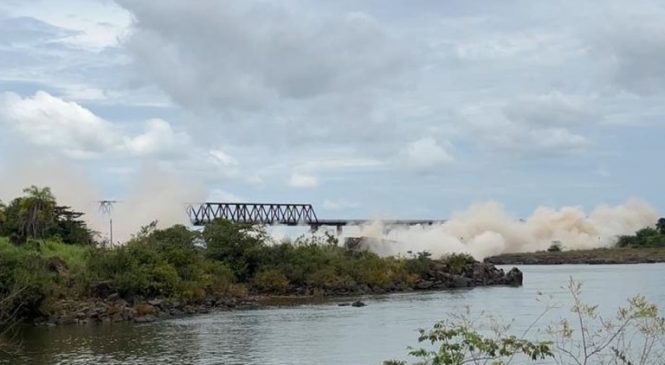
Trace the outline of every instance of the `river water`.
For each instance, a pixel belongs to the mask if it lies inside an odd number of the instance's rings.
[[[523,266],[524,286],[519,288],[495,287],[452,291],[408,293],[360,298],[368,305],[360,308],[337,305],[350,299],[344,298],[323,304],[293,306],[231,312],[221,312],[142,325],[124,324],[58,327],[29,329],[22,336],[24,358],[4,363],[19,364],[229,364],[266,365],[289,364],[379,364],[388,359],[408,359],[406,347],[417,345],[417,328],[429,328],[433,323],[470,308],[471,313],[477,314],[483,311],[513,322],[512,332],[521,334],[546,308],[542,301],[562,304],[562,308],[551,311],[539,323],[546,324],[568,311],[571,299],[564,288],[570,277],[582,282],[585,302],[599,304],[604,312],[613,312],[630,296],[642,294],[665,310],[665,264],[599,265]]]

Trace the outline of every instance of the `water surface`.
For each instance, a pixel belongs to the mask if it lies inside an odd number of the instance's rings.
[[[568,293],[563,288],[571,276],[584,283],[584,297],[587,302],[600,305],[604,311],[614,311],[630,296],[641,294],[665,309],[665,264],[646,264],[641,265],[597,265],[523,266],[524,286],[519,288],[497,287],[439,292],[406,293],[362,298],[369,306],[360,308],[338,306],[337,302],[246,311],[221,312],[142,325],[124,324],[38,328],[31,328],[23,335],[24,359],[4,363],[45,364],[239,364],[248,365],[317,364],[380,364],[385,359],[406,358],[406,346],[417,344],[417,329],[430,327],[433,323],[469,306],[473,312],[485,311],[508,320],[514,319],[513,330],[518,335],[546,308],[536,297],[551,296],[553,302],[570,306]],[[555,310],[543,322],[559,317]]]

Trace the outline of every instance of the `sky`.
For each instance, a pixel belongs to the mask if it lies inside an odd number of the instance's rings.
[[[291,202],[312,203],[321,218],[442,218],[473,203],[494,200],[519,217],[541,206],[579,206],[587,209],[639,197],[664,212],[665,142],[665,4],[661,1],[532,1],[393,1],[389,0],[283,1],[0,0],[0,179],[6,183],[24,172],[74,171],[68,179],[90,181],[101,198],[130,199],[137,182],[157,170],[157,183],[178,180],[180,189],[201,191],[204,199],[227,201]]]

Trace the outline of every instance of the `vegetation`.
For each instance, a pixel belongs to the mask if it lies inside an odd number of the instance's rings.
[[[656,226],[656,229],[648,227],[638,231],[633,235],[620,236],[616,246],[620,247],[632,247],[636,248],[643,247],[665,247],[665,218],[660,218]]]
[[[188,303],[199,303],[209,298],[236,297],[249,293],[274,295],[293,294],[318,295],[380,292],[409,289],[432,268],[434,260],[425,252],[405,257],[382,258],[373,253],[341,247],[333,236],[300,238],[292,242],[274,243],[262,228],[217,220],[208,225],[200,232],[178,225],[165,229],[157,229],[156,221],[143,228],[123,246],[109,247],[94,244],[94,235],[71,209],[59,206],[48,188],[33,187],[24,190],[25,195],[0,208],[0,297],[3,301],[0,318],[8,318],[12,315],[22,318],[33,318],[47,315],[55,303],[64,299],[85,300],[114,293],[133,304],[152,298],[167,298]],[[442,261],[458,273],[471,258],[463,255],[453,255]]]
[[[0,236],[10,237],[13,242],[20,244],[24,243],[29,239],[42,239],[57,236],[65,243],[72,244],[94,244],[94,233],[87,228],[84,222],[78,219],[83,214],[71,210],[68,206],[58,206],[55,198],[48,187],[41,188],[32,186],[24,190],[24,196],[14,199],[6,206],[0,202]]]
[[[484,314],[477,321],[471,318],[469,310],[462,315],[452,314],[450,319],[436,323],[431,330],[420,330],[419,343],[428,342],[431,346],[424,348],[410,348],[409,354],[418,359],[417,365],[444,365],[485,364],[504,365],[514,363],[525,364],[548,358],[556,364],[586,365],[591,364],[643,365],[660,363],[665,355],[665,347],[660,343],[665,335],[665,321],[656,305],[649,303],[641,296],[630,298],[626,306],[619,309],[613,318],[602,317],[597,306],[585,304],[581,299],[582,284],[571,280],[567,288],[571,296],[572,304],[570,314],[537,331],[538,321],[557,306],[548,305],[540,316],[520,336],[506,335],[510,330],[510,325],[505,325]],[[406,361],[385,361],[383,365],[407,365]],[[526,337],[545,337],[540,340],[530,340]]]

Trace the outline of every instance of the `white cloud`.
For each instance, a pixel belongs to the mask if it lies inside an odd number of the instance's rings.
[[[461,108],[459,115],[466,123],[471,137],[487,150],[507,152],[529,158],[537,158],[545,156],[562,156],[582,151],[590,147],[591,141],[581,132],[600,123],[601,118],[594,110],[590,102],[583,98],[558,92],[526,95],[506,100],[499,99],[494,102],[469,106]]]
[[[169,123],[160,119],[151,119],[146,122],[144,133],[134,137],[126,138],[125,143],[129,152],[137,156],[175,156],[187,154],[191,142],[189,136],[185,133],[174,131]]]
[[[592,112],[589,102],[578,96],[567,95],[560,92],[552,92],[547,94],[528,95],[517,98],[507,103],[503,109],[503,113],[509,120],[536,128],[549,127],[578,127],[593,124],[600,118]]]
[[[120,157],[127,155],[139,157],[164,158],[168,159],[188,156],[191,152],[191,139],[187,133],[175,131],[168,122],[160,119],[150,119],[145,122],[143,132],[133,135],[124,128],[120,128],[112,122],[98,116],[88,109],[75,102],[65,100],[43,91],[38,91],[31,97],[23,97],[14,93],[0,94],[0,121],[35,145],[52,148],[74,159],[97,158],[104,154]]]
[[[268,101],[276,99],[308,99],[329,93],[353,91],[391,79],[403,66],[405,52],[396,52],[387,35],[378,22],[367,14],[355,12],[327,16],[284,4],[249,1],[227,1],[205,0],[197,2],[196,6],[182,1],[141,2],[120,0],[120,3],[136,17],[134,32],[127,44],[141,70],[182,105],[223,109],[264,107]],[[177,18],[178,22],[164,21]]]
[[[247,200],[240,196],[226,190],[217,188],[211,191],[206,201],[219,202],[233,203],[242,202],[246,202]]]
[[[238,161],[233,157],[220,149],[213,149],[208,152],[212,158],[214,163],[222,167],[230,167],[238,165]]]
[[[93,157],[111,149],[119,142],[117,132],[111,123],[97,116],[89,110],[74,102],[68,102],[39,90],[34,96],[24,98],[14,93],[5,93],[0,96],[0,118],[10,127],[18,131],[36,145],[58,148],[73,157]]]
[[[590,141],[582,135],[575,134],[564,128],[549,128],[541,129],[519,128],[508,129],[494,134],[488,134],[484,136],[484,140],[492,143],[494,147],[504,151],[517,153],[522,156],[532,158],[547,155],[551,156],[562,155],[583,151],[590,145]]]
[[[315,177],[310,175],[299,173],[293,173],[288,181],[288,185],[295,188],[313,188],[318,186],[318,179]]]
[[[331,211],[347,210],[352,209],[359,207],[359,204],[356,202],[351,202],[343,199],[337,200],[332,200],[326,199],[323,203],[323,209]]]
[[[661,93],[665,90],[665,25],[662,20],[665,15],[665,5],[661,2],[639,2],[630,6],[614,6],[607,17],[607,21],[602,24],[596,34],[589,39],[590,48],[600,65],[606,65],[610,83],[619,88],[640,95],[649,95]]]
[[[402,155],[407,165],[423,171],[429,170],[439,166],[453,162],[454,158],[447,152],[445,148],[438,143],[434,138],[429,137],[425,137],[408,144],[402,152]]]

